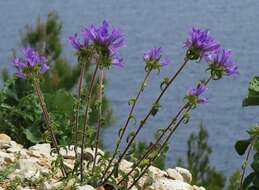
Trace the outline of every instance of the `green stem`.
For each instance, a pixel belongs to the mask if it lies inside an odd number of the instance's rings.
[[[99,64],[97,61],[96,66],[94,72],[92,76],[88,91],[88,93],[86,101],[86,107],[84,117],[83,129],[83,133],[81,147],[80,164],[80,170],[81,182],[83,182],[83,169],[84,151],[85,140],[86,134],[86,130],[88,126],[88,118],[89,112],[90,102],[92,95],[94,84],[94,83],[99,66]]]
[[[175,127],[169,128],[170,132],[166,139],[157,153],[156,156],[155,156],[150,160],[148,165],[146,167],[141,173],[133,182],[131,186],[128,188],[131,189],[138,181],[147,171],[154,161],[158,158],[160,154],[163,150],[172,136],[175,132],[176,130],[184,119],[185,118],[184,115],[190,111],[192,107],[190,104],[186,109],[184,113],[183,112],[181,119],[177,122],[178,123],[173,126]],[[204,83],[205,86],[207,86],[210,81],[211,81],[212,77],[211,75]],[[173,119],[171,123],[172,124],[174,124]]]
[[[62,158],[62,155],[60,154],[60,150],[58,146],[58,145],[53,129],[51,125],[51,122],[49,114],[47,110],[46,104],[40,86],[39,79],[34,79],[34,87],[37,95],[39,99],[43,114],[48,130],[50,134],[53,145],[57,152],[58,156]],[[62,174],[64,177],[67,176],[67,172],[63,162],[63,160],[60,161],[61,166],[61,170]]]
[[[151,72],[151,70],[149,70],[146,74],[143,81],[140,86],[139,90],[129,112],[127,119],[123,128],[122,129],[121,134],[120,134],[118,142],[116,143],[116,147],[112,156],[105,171],[104,172],[102,179],[103,179],[112,165],[112,163],[114,160],[116,156],[119,149],[120,145],[122,141],[122,139],[125,133],[127,128],[132,115],[135,107],[138,101],[141,94],[144,90],[146,84]]]
[[[243,168],[242,166],[242,174],[240,180],[239,188],[237,189],[242,190],[243,190],[243,184],[244,178],[246,171],[247,165],[251,152],[251,151],[253,148],[253,146],[255,142],[255,138],[254,138],[249,145],[246,157],[244,163],[245,164]]]
[[[131,138],[125,149],[118,159],[117,164],[119,165],[122,160],[127,152],[129,148],[130,148],[136,137],[139,133],[142,128],[145,124],[148,119],[152,113],[153,109],[153,107],[152,107],[146,116],[141,122],[138,128],[135,133]],[[172,76],[170,80],[168,82],[164,89],[163,89],[153,105],[157,105],[162,97],[163,97],[164,93],[166,92],[168,88],[173,82],[177,77],[186,65],[189,59],[185,58],[184,62],[181,66],[177,71],[174,76]],[[103,183],[105,183],[110,177],[114,173],[115,169],[116,168],[114,168],[111,173],[107,176]]]
[[[181,115],[185,108],[187,108],[188,104],[187,102],[185,105],[183,105],[177,114],[172,120],[168,126],[167,127],[156,140],[156,142],[150,146],[146,152],[131,169],[117,184],[118,185],[122,183],[135,169],[139,166],[141,162],[149,156],[156,147],[158,147],[159,144],[162,139],[166,133],[170,130],[171,126],[175,123],[180,115]]]
[[[102,68],[100,71],[101,73],[99,79],[99,86],[98,103],[98,123],[96,135],[96,140],[95,147],[94,160],[93,165],[92,172],[94,175],[95,170],[97,157],[99,142],[100,135],[100,131],[102,127],[102,107],[103,91],[103,84],[104,72]]]
[[[169,130],[171,130],[169,134],[159,150],[156,155],[157,156],[155,156],[150,160],[148,165],[146,167],[137,178],[136,178],[128,189],[131,189],[139,180],[147,171],[154,161],[158,158],[160,154],[166,146],[171,137],[174,133],[178,127],[184,119],[184,113],[183,116],[181,118],[174,127]],[[191,109],[190,107],[184,112],[186,113]]]
[[[75,133],[74,131],[75,137],[75,142],[74,146],[75,156],[77,159],[77,153],[78,137],[79,120],[79,113],[80,109],[81,97],[83,85],[84,78],[85,72],[85,65],[86,65],[85,63],[81,63],[80,74],[78,90],[78,96],[76,108],[75,119]]]

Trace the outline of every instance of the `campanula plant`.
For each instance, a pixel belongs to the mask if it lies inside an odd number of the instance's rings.
[[[154,47],[144,53],[143,57],[144,67],[144,77],[140,84],[135,97],[131,98],[128,103],[130,107],[129,112],[124,124],[119,130],[115,148],[112,154],[106,153],[103,154],[98,151],[100,144],[100,132],[103,126],[102,108],[102,104],[104,92],[104,73],[113,66],[123,67],[123,60],[120,55],[119,50],[125,46],[125,39],[121,29],[111,26],[106,20],[99,26],[93,26],[83,28],[79,34],[75,34],[69,38],[70,45],[76,50],[76,56],[81,68],[79,80],[77,99],[74,115],[74,122],[70,125],[73,132],[74,148],[76,159],[74,170],[69,172],[63,166],[62,158],[60,155],[60,166],[65,176],[72,174],[80,184],[89,184],[95,187],[108,187],[118,189],[130,189],[134,187],[139,187],[138,181],[145,175],[150,167],[163,151],[168,144],[176,130],[182,123],[186,124],[190,118],[190,112],[198,106],[208,103],[208,99],[206,93],[210,81],[221,79],[224,76],[234,76],[238,74],[238,69],[235,62],[232,59],[231,51],[222,48],[219,43],[210,35],[209,31],[197,28],[192,29],[184,45],[186,52],[183,59],[183,63],[170,77],[166,77],[161,81],[160,88],[160,92],[143,118],[139,119],[135,117],[136,107],[140,98],[143,94],[149,80],[153,75],[172,63],[171,59],[163,56],[162,47]],[[189,89],[183,99],[183,103],[176,115],[168,118],[169,122],[165,128],[158,129],[157,134],[159,134],[157,139],[147,147],[141,158],[135,162],[129,172],[122,171],[120,168],[121,161],[134,151],[136,139],[151,117],[157,116],[160,111],[162,106],[160,102],[170,87],[188,64],[193,61],[200,62],[204,61],[205,70],[210,72],[208,78],[197,81],[197,85]],[[47,60],[32,49],[27,49],[31,51],[25,50],[25,59],[15,59],[14,64],[17,69],[17,76],[24,78],[29,78],[33,79],[35,89],[41,103],[46,124],[51,134],[52,142],[57,154],[59,154],[59,148],[52,131],[50,119],[44,101],[44,97],[40,90],[40,75],[48,70]],[[94,137],[91,143],[87,145],[86,140],[91,132],[89,124],[89,114],[91,111],[90,106],[93,102],[96,107],[96,114],[98,117],[98,122],[94,132]],[[81,94],[85,89],[83,82],[86,64],[92,64],[95,66],[85,97]],[[97,87],[97,98],[93,99],[93,91],[95,84]],[[91,147],[93,152],[87,152],[86,147]],[[136,125],[135,131],[130,128],[131,124]],[[122,142],[126,140],[125,148],[122,149]],[[132,131],[126,136],[127,130]],[[79,113],[83,110],[83,114]]]

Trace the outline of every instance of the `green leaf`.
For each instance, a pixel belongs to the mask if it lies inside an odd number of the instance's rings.
[[[51,112],[64,112],[70,114],[72,113],[73,109],[74,102],[75,100],[73,96],[71,94],[64,90],[59,90],[54,93],[50,94],[46,94],[45,96],[45,100],[47,105],[48,110]]]
[[[254,172],[252,173],[250,173],[244,180],[243,185],[243,189],[245,189],[251,184],[254,179],[256,175],[256,173]]]
[[[23,133],[25,134],[27,139],[33,143],[35,143],[35,144],[39,143],[43,141],[40,131],[35,127],[29,127],[31,128],[26,128]]]
[[[251,166],[256,173],[259,174],[259,160],[254,160],[251,165]]]
[[[246,139],[248,140],[241,140],[236,142],[235,147],[236,150],[239,155],[243,155],[246,151],[251,141],[251,139]]]
[[[243,101],[242,106],[246,107],[247,106],[255,106],[259,105],[259,77],[257,76],[255,77],[251,80],[249,84],[248,95]]]

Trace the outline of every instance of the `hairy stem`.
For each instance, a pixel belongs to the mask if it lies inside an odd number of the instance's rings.
[[[124,157],[128,150],[130,148],[136,137],[139,133],[142,128],[145,124],[148,119],[152,113],[153,110],[153,106],[152,107],[146,116],[140,123],[140,124],[137,129],[135,133],[131,138],[125,149],[121,155],[120,155],[118,160],[117,163],[119,165],[121,161]],[[153,105],[155,105],[159,103],[160,99],[162,98],[164,94],[167,90],[169,86],[170,86],[180,73],[186,65],[189,59],[185,58],[184,62],[174,75],[172,76],[165,87],[161,92],[157,99],[155,101]],[[114,168],[111,173],[107,176],[103,183],[105,183],[114,172],[115,170],[115,168]]]
[[[84,117],[83,129],[83,133],[81,147],[80,164],[80,170],[81,182],[83,182],[83,167],[84,153],[84,149],[86,134],[86,130],[88,126],[88,117],[89,113],[90,103],[92,96],[93,89],[94,85],[94,83],[99,66],[99,64],[97,61],[95,69],[92,76],[88,91],[88,93],[86,101],[86,107]]]
[[[79,113],[80,109],[81,97],[82,92],[83,84],[85,73],[85,65],[86,65],[85,63],[81,63],[80,74],[78,90],[78,97],[77,101],[75,117],[74,116],[75,120],[75,124],[74,126],[75,130],[74,135],[75,133],[75,142],[74,146],[75,156],[77,159],[77,153],[78,137],[79,119]]]
[[[169,125],[165,129],[157,139],[155,143],[150,146],[144,155],[140,158],[136,164],[134,164],[130,171],[117,183],[117,185],[121,184],[127,177],[131,175],[132,171],[133,173],[135,169],[139,166],[141,162],[149,156],[156,147],[158,147],[158,146],[160,142],[164,136],[170,129],[172,125],[176,122],[178,118],[187,107],[188,105],[188,103],[185,103],[187,104],[183,105],[177,114],[172,120]]]
[[[103,84],[104,72],[102,68],[100,71],[101,73],[99,79],[99,85],[98,102],[98,124],[96,134],[96,139],[95,137],[96,141],[95,146],[94,161],[93,164],[92,173],[96,172],[95,171],[97,157],[99,142],[100,135],[100,131],[102,127],[102,108],[103,92]]]
[[[254,138],[249,145],[245,160],[244,161],[244,166],[242,168],[242,174],[240,180],[239,188],[237,189],[242,190],[243,190],[243,186],[244,178],[246,171],[248,161],[252,150],[255,142],[255,138]]]
[[[160,148],[155,156],[149,160],[149,164],[146,167],[141,173],[133,182],[131,186],[128,188],[131,189],[138,181],[147,171],[152,164],[159,156],[167,144],[170,139],[184,119],[185,118],[185,114],[189,112],[190,111],[192,107],[191,105],[187,105],[187,107],[185,107],[185,110],[183,114],[182,115],[181,119],[175,124],[175,120],[172,120],[171,124],[172,124],[169,130],[170,130],[170,132],[166,139]],[[204,83],[207,86],[210,81],[211,81],[212,77],[211,75]],[[173,125],[174,124],[176,125]]]
[[[39,79],[34,79],[34,87],[37,95],[39,99],[43,114],[45,122],[46,122],[47,127],[50,134],[53,145],[57,152],[58,156],[62,158],[62,155],[60,154],[60,150],[58,146],[58,145],[53,129],[51,125],[51,120],[48,112],[47,109],[43,94],[42,93],[40,86]],[[65,177],[67,174],[67,172],[63,162],[63,160],[61,160],[60,163],[61,164],[60,168],[63,176]]]
[[[143,81],[140,86],[139,90],[134,101],[133,102],[130,110],[126,121],[124,127],[123,127],[120,135],[119,138],[118,142],[116,143],[116,147],[110,160],[109,161],[108,165],[104,172],[102,179],[103,179],[112,165],[112,163],[114,160],[116,156],[119,149],[120,145],[122,141],[122,139],[125,133],[129,123],[135,107],[138,101],[141,94],[144,90],[146,84],[151,72],[151,70],[149,70],[146,74]]]

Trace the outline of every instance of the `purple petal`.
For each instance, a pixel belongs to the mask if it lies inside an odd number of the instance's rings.
[[[172,63],[172,62],[169,58],[165,58],[164,60],[160,62],[160,65],[163,66],[161,67],[166,66]]]

